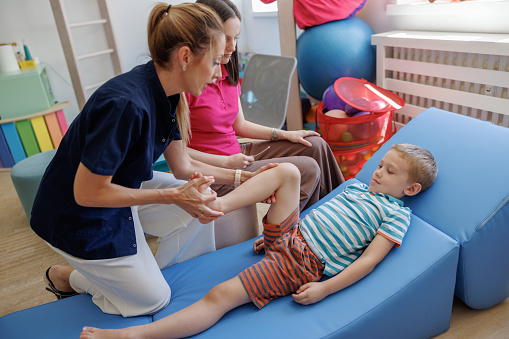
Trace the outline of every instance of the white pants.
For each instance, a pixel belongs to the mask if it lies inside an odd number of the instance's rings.
[[[201,255],[215,250],[214,223],[202,224],[197,219],[192,217],[180,207],[173,205],[154,204],[139,206],[138,211],[140,221],[144,232],[157,237],[159,243],[157,252],[155,258],[160,270],[172,265]],[[155,171],[153,179],[142,184],[141,189],[158,189],[181,186],[187,182],[175,179],[173,175],[167,173]]]
[[[135,228],[137,248],[137,254],[119,258],[99,260],[86,260],[77,258],[51,246],[54,250],[60,254],[75,268],[70,277],[70,283],[74,290],[80,293],[87,293],[92,295],[92,300],[103,312],[111,314],[120,314],[125,317],[156,313],[168,305],[171,295],[171,290],[164,278],[160,269],[215,250],[214,227],[213,223],[201,224],[186,212],[175,205],[146,205],[131,207]],[[141,189],[174,187],[182,185],[186,182],[175,179],[173,175],[161,172],[154,172],[154,179],[143,183]],[[158,237],[159,245],[155,259],[145,239],[144,232]]]

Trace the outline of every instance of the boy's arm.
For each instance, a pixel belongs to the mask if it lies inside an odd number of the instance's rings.
[[[375,268],[377,264],[381,262],[393,247],[395,243],[380,235],[376,235],[373,240],[360,257],[341,272],[335,276],[322,282],[314,282],[306,284],[300,287],[293,296],[294,300],[298,303],[305,305],[316,303],[329,295],[339,291],[355,283],[370,273]]]

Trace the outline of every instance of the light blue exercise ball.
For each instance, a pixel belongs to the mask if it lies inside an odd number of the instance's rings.
[[[349,19],[334,21],[306,29],[299,37],[297,43],[297,53],[299,80],[304,90],[315,99],[321,100],[326,89],[338,78],[345,77],[361,78],[373,83],[375,79],[376,55],[375,46],[371,46],[371,37],[374,32],[366,22],[356,16]]]

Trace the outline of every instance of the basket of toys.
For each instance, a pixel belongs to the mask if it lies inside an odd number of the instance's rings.
[[[358,172],[364,163],[378,147],[390,138],[395,131],[394,111],[403,107],[404,101],[397,95],[362,79],[344,77],[338,79],[324,92],[323,99],[317,107],[315,115],[315,130],[320,132],[325,141],[329,144],[336,157],[345,177],[352,177]]]

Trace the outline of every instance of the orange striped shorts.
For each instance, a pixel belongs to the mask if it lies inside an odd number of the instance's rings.
[[[324,265],[307,245],[298,227],[299,212],[297,208],[291,215],[280,224],[266,224],[266,217],[263,218],[265,255],[262,260],[241,272],[239,276],[246,290],[254,304],[260,309],[266,305],[273,299],[293,293],[301,286],[307,283],[320,280],[323,275]]]

